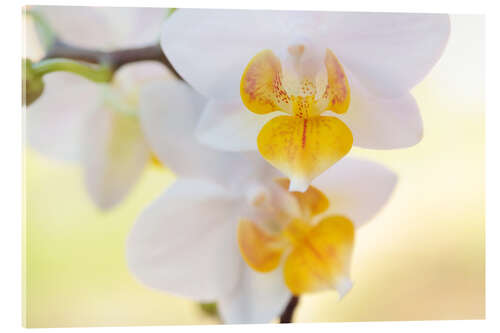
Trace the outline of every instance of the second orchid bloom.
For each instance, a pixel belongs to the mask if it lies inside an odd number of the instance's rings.
[[[160,103],[155,103],[147,117],[152,122],[145,122],[149,140],[162,163],[173,166],[179,177],[160,197],[142,212],[131,232],[127,244],[127,257],[130,270],[145,285],[203,302],[217,302],[223,321],[229,323],[261,323],[270,321],[281,313],[292,295],[335,289],[341,296],[351,289],[350,267],[356,228],[370,220],[387,203],[396,183],[396,175],[381,165],[363,160],[345,159],[319,176],[305,192],[288,192],[289,181],[255,153],[228,153],[218,152],[196,142],[192,137],[201,107],[200,98],[186,85],[180,82],[174,85],[159,82],[146,87],[143,97],[158,96],[158,91],[170,91],[165,100],[182,108],[180,113],[165,112]],[[182,141],[183,150],[179,150],[174,138]],[[192,155],[186,154],[185,150],[198,152]],[[230,176],[228,170],[234,171]]]

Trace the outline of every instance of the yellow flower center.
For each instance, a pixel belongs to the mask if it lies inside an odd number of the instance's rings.
[[[281,228],[272,232],[273,228],[265,228],[267,223],[271,223],[274,228],[276,215],[269,216],[269,220],[265,220],[255,221],[248,219],[240,220],[238,228],[238,241],[241,253],[244,259],[250,267],[259,272],[264,273],[272,271],[278,267],[284,256],[284,281],[292,293],[298,294],[328,289],[339,289],[346,285],[348,270],[354,239],[354,227],[351,221],[342,216],[327,216],[314,223],[314,218],[328,209],[329,204],[327,199],[321,191],[312,186],[304,193],[294,192],[292,194],[299,208],[300,216],[290,217],[288,213],[282,212],[281,217]],[[276,182],[285,190],[289,185],[289,180],[279,178]]]
[[[291,244],[294,246],[298,246],[304,242],[307,235],[311,228],[310,224],[302,220],[298,219],[293,219],[282,232],[283,237]]]
[[[347,111],[350,100],[350,90],[347,78],[340,63],[330,49],[326,49],[322,66],[318,66],[317,62],[308,58],[304,59],[304,54],[307,50],[306,46],[299,44],[288,48],[289,57],[288,66],[284,69],[279,58],[270,50],[264,50],[251,59],[242,76],[240,87],[240,95],[245,106],[251,111],[258,114],[264,114],[276,111],[282,111],[287,115],[275,117],[263,126],[257,139],[258,149],[265,159],[291,179],[290,190],[305,191],[312,180],[348,153],[352,146],[353,138],[350,130],[338,117],[321,115],[327,110],[340,114]]]

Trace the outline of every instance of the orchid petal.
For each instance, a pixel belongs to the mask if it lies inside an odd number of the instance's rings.
[[[444,14],[382,13],[325,13],[322,21],[318,22],[318,26],[324,25],[323,30],[316,42],[331,48],[339,58],[342,64],[349,68],[364,85],[373,92],[382,96],[393,97],[404,94],[424,78],[439,59],[444,51],[450,32],[450,25],[449,16]]]
[[[32,104],[28,107],[25,116],[27,141],[32,148],[41,153],[50,157],[64,160],[75,161],[81,161],[81,149],[82,137],[85,133],[84,128],[86,120],[98,106],[99,100],[99,86],[81,77],[68,73],[59,72],[49,74],[44,77],[45,87],[43,94]]]
[[[166,9],[144,8],[89,7],[71,6],[35,6],[33,10],[40,12],[46,19],[59,38],[72,45],[109,51],[114,49],[145,46],[158,41],[161,25],[166,16]]]
[[[255,272],[241,260],[241,270],[237,285],[233,288],[232,292],[218,300],[218,305],[222,319],[225,323],[234,324],[267,323],[280,315],[284,310],[291,296],[289,291],[283,282],[283,272],[281,268],[265,274]]]
[[[105,16],[102,15],[102,9],[97,7],[67,6],[37,6],[32,9],[42,15],[56,35],[63,41],[70,44],[81,47],[105,49],[106,47],[111,48],[114,41],[113,32],[110,28]]]
[[[253,222],[246,219],[239,220],[238,229],[238,242],[240,251],[246,263],[258,272],[269,272],[277,268],[280,263],[284,249],[285,248],[279,245],[281,240],[279,236],[270,234],[261,229]]]
[[[205,171],[205,165],[199,163],[205,161],[211,157],[216,159],[218,157],[215,151],[213,156],[209,155],[211,151],[202,146],[195,138],[193,134],[197,121],[205,100],[185,83],[177,80],[150,82],[142,88],[139,101],[139,115],[145,135],[153,151],[163,164],[182,176],[197,176]]]
[[[247,110],[240,99],[230,101],[222,101],[210,100],[207,104],[200,119],[196,130],[198,139],[204,144],[216,149],[227,151],[257,151],[257,138],[258,134],[264,125],[270,120],[280,114],[278,113],[272,113],[264,115],[257,115]]]
[[[226,295],[236,286],[241,260],[236,239],[237,215],[235,199],[225,189],[207,181],[197,180],[179,179],[140,215],[129,236],[127,243],[127,260],[129,268],[135,277],[147,286],[200,301],[213,301]]]
[[[239,98],[240,79],[246,65],[254,55],[266,48],[271,48],[281,41],[284,21],[276,21],[280,16],[273,12],[267,11],[191,9],[180,9],[164,23],[161,38],[161,44],[164,52],[179,74],[185,79],[197,90],[206,96],[217,98]]]
[[[291,103],[291,99],[283,85],[283,74],[281,62],[277,56],[270,50],[264,50],[255,55],[250,61],[242,75],[240,86],[240,92],[241,98],[245,106],[251,111],[257,114],[265,114],[280,110],[292,114]]]
[[[340,300],[352,289],[353,285],[353,283],[351,279],[347,276],[341,276],[337,281],[335,285],[335,289],[336,289],[339,295],[339,300]]]
[[[141,8],[137,7],[133,8],[126,8],[118,8],[124,12],[124,19],[117,17],[117,8],[113,8],[107,12],[108,20],[113,25],[113,29],[115,32],[115,36],[119,36],[121,38],[116,40],[117,48],[128,48],[150,46],[159,42],[160,35],[162,26],[167,16],[168,11],[164,8]],[[124,24],[124,22],[130,22],[130,24]],[[128,9],[129,13],[125,13]]]
[[[173,78],[171,74],[164,65],[156,61],[149,60],[151,61],[143,61],[130,63],[126,64],[119,68],[114,75],[112,84],[118,86],[118,88],[124,91],[129,91],[147,83],[157,81]]]
[[[338,115],[338,118],[345,122],[352,132],[355,146],[372,149],[389,149],[410,147],[416,144],[422,139],[423,133],[423,126],[418,106],[413,96],[409,92],[402,95],[391,99],[378,97],[372,94],[365,88],[352,76],[350,76],[352,85],[351,100],[349,110],[346,114]]]
[[[324,61],[327,73],[327,84],[324,95],[321,97],[329,102],[325,108],[339,114],[345,113],[348,109],[350,101],[350,87],[346,75],[342,66],[333,52],[329,49],[327,49]]]
[[[37,26],[38,25],[35,19],[29,15],[23,15],[24,27],[23,31],[25,40],[23,44],[23,57],[29,59],[34,62],[36,62],[40,60],[44,57],[45,53],[43,42],[42,38],[38,35]]]
[[[150,156],[150,152],[141,130],[140,125],[136,117],[119,113],[103,107],[96,110],[86,123],[86,134],[83,138],[82,146],[82,162],[84,169],[85,183],[90,194],[95,203],[102,209],[108,209],[115,205],[122,200],[139,178]]]
[[[349,271],[350,261],[352,250],[354,243],[354,226],[350,220],[342,216],[329,216],[323,219],[302,237],[298,240],[293,250],[284,262],[284,278],[286,284],[293,294],[298,295],[305,293],[321,291],[339,287],[341,295],[349,290],[344,285],[345,278]]]
[[[387,168],[375,162],[352,158],[345,158],[316,178],[312,184],[320,189],[329,198],[330,204],[330,208],[329,213],[346,216],[358,227],[372,218],[379,212],[389,199],[393,191],[396,184],[397,178],[396,174]]]

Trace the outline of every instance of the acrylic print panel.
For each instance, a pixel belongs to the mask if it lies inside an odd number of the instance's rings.
[[[484,17],[470,15],[140,8],[29,6],[24,9],[23,105],[25,114],[24,319],[26,327],[60,327],[83,326],[429,320],[484,318]]]

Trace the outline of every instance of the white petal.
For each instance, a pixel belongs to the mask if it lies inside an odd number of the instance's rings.
[[[143,137],[138,118],[109,110],[103,106],[95,111],[86,124],[86,130],[83,140],[83,159],[82,163],[84,168],[85,183],[90,194],[95,203],[102,209],[109,209],[123,199],[130,189],[137,181],[150,157],[150,151]]]
[[[105,18],[97,7],[58,6],[35,6],[32,10],[39,12],[44,18],[60,39],[75,46],[91,48],[98,48],[103,49],[112,47],[113,39],[113,32]]]
[[[238,283],[230,294],[218,300],[218,306],[224,323],[235,324],[268,323],[282,313],[292,295],[284,284],[283,277],[283,273],[281,267],[270,273],[258,273],[254,271],[241,261],[242,268],[240,277]]]
[[[63,6],[34,6],[33,10],[40,12],[46,19],[51,27],[62,40],[75,46],[105,50],[111,50],[120,48],[144,46],[156,42],[159,38],[162,23],[166,16],[166,9],[144,8],[95,7]]]
[[[354,141],[354,145],[364,148],[375,149],[389,149],[409,147],[415,145],[422,139],[423,133],[422,121],[417,103],[411,94],[407,92],[400,96],[392,99],[378,97],[372,94],[366,89],[352,76],[350,76],[351,90],[351,102],[348,110],[345,114],[337,115],[337,117],[344,121],[352,131]]]
[[[130,270],[140,281],[150,287],[200,301],[212,301],[228,293],[235,286],[239,271],[240,256],[236,239],[237,218],[235,200],[222,188],[207,181],[179,179],[140,215],[129,236],[127,243],[127,259]]]
[[[388,200],[392,193],[398,178],[395,173],[378,163],[352,158],[344,158],[322,174],[313,181],[313,185],[317,187],[326,194],[330,202],[330,209],[329,214],[338,214],[343,215],[352,220],[357,228],[372,218],[381,210]]]
[[[45,89],[41,97],[28,107],[25,114],[27,143],[33,148],[41,153],[53,158],[75,161],[81,160],[81,137],[86,119],[97,108],[99,100],[99,86],[83,78],[69,73],[58,72],[44,76]]]
[[[142,127],[145,135],[153,151],[160,159],[164,163],[175,172],[183,176],[198,176],[198,164],[207,153],[205,148],[198,143],[194,136],[194,130],[205,101],[200,95],[183,82],[176,80],[160,81],[144,85],[140,93],[139,112]]]
[[[106,16],[114,32],[114,43],[117,48],[124,48],[150,46],[159,42],[162,25],[167,16],[167,10],[164,8],[148,8],[126,7],[120,8],[114,7],[105,12]]]
[[[161,36],[161,44],[164,52],[180,75],[196,89],[206,96],[216,98],[239,98],[239,91],[241,76],[247,64],[254,55],[264,49],[278,47],[286,41],[286,24],[280,12],[264,11],[236,10],[180,9],[171,16],[164,24]]]
[[[119,68],[117,72],[114,74],[113,81],[113,85],[117,85],[125,90],[130,89],[135,89],[142,84],[153,81],[164,80],[172,76],[163,64],[155,61],[141,61],[127,64]]]
[[[259,187],[261,185],[267,186],[279,177],[283,177],[283,174],[264,160],[258,152],[248,152],[246,153],[227,153],[233,158],[227,161],[229,164],[224,167],[224,172],[228,181],[228,187],[239,190],[244,192],[243,195],[248,195],[248,190],[255,186]],[[228,172],[231,172],[231,177],[228,177]]]
[[[346,66],[350,68],[369,89],[385,96],[397,96],[407,91],[417,83],[426,75],[442,54],[448,38],[450,27],[448,15],[432,14],[410,14],[266,11],[210,10],[183,9],[175,13],[165,24],[162,31],[162,48],[178,72],[194,87],[206,96],[217,98],[239,97],[239,83],[245,66],[256,53],[264,49],[283,50],[289,45],[301,40],[309,40],[319,47],[330,48]]]
[[[152,149],[162,162],[176,173],[184,177],[198,177],[202,175],[212,176],[217,170],[219,159],[222,163],[225,154],[214,151],[200,144],[194,136],[195,128],[205,102],[204,98],[183,82],[175,80],[161,81],[147,84],[143,87],[140,97],[140,114],[141,124],[147,139]]]
[[[274,113],[263,115],[258,115],[247,110],[240,99],[229,101],[224,101],[210,100],[207,104],[199,121],[196,133],[199,140],[203,143],[213,148],[228,151],[257,151],[257,136],[263,126],[270,120],[279,114]]]
[[[317,42],[326,44],[338,57],[342,64],[349,68],[363,84],[372,91],[383,96],[397,96],[406,92],[423,79],[438,60],[444,51],[450,32],[450,24],[448,15],[440,14],[426,14],[366,13],[325,13],[322,21],[318,22],[318,26],[325,24],[325,31],[317,38]]]
[[[241,188],[244,182],[259,180],[266,175],[270,174],[269,170],[272,169],[264,160],[255,154],[249,153],[245,154],[220,152],[202,144],[195,138],[195,129],[205,100],[185,83],[175,80],[151,83],[145,86],[141,94],[140,103],[140,113],[141,123],[146,137],[152,149],[162,162],[179,176],[196,178],[205,177],[235,189]]]
[[[37,31],[37,24],[33,17],[29,15],[23,15],[23,36],[24,40],[23,45],[23,57],[27,58],[35,62],[40,60],[44,57],[45,53],[44,47],[40,38]]]
[[[346,276],[342,276],[337,282],[335,286],[335,288],[337,291],[339,295],[339,300],[340,300],[352,289],[353,285],[353,284],[350,278]]]

